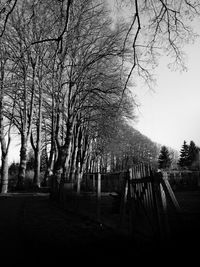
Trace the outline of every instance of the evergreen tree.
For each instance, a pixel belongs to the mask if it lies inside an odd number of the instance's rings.
[[[166,146],[162,146],[160,152],[158,160],[158,168],[163,169],[169,168],[171,164],[171,161],[170,154]]]
[[[180,151],[180,155],[178,165],[181,167],[188,167],[189,165],[188,157],[189,153],[189,146],[188,146],[186,141],[184,139],[184,142]]]
[[[188,166],[191,167],[192,167],[192,166],[196,160],[197,158],[198,149],[193,141],[191,141],[188,149]]]

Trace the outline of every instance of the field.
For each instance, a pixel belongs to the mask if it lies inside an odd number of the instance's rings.
[[[98,221],[98,216],[95,196],[83,196],[78,198],[68,197],[65,206],[49,200],[49,193],[12,193],[0,196],[0,212],[1,216],[0,227],[1,244],[0,246],[4,259],[9,266],[13,266],[18,263],[22,266],[29,266],[39,264],[56,264],[73,259],[75,266],[77,262],[83,262],[95,267],[99,263],[103,264],[108,263],[115,266],[119,263],[124,264],[130,260],[148,263],[152,261],[155,265],[160,264],[160,257],[170,264],[175,262],[175,259],[179,261],[187,261],[191,264],[198,256],[198,244],[200,236],[200,190],[187,190],[174,192],[181,207],[181,216],[178,218],[174,215],[172,231],[169,240],[154,246],[138,247],[133,238],[118,229],[119,217],[116,208],[116,198],[108,194],[102,196],[102,208],[100,216],[102,223]]]

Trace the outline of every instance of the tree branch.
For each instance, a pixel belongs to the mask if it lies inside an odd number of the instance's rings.
[[[5,31],[7,22],[10,15],[13,11],[17,3],[17,0],[15,0],[13,5],[9,12],[7,13],[4,23],[3,29],[0,35],[0,39],[2,37]]]

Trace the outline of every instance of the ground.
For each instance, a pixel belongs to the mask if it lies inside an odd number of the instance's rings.
[[[90,265],[93,261],[94,265],[101,262],[120,262],[122,250],[125,242],[129,241],[118,234],[110,228],[100,224],[88,218],[69,211],[64,210],[55,203],[49,200],[49,195],[39,193],[35,194],[31,193],[23,194],[18,193],[5,195],[0,197],[0,213],[1,217],[0,224],[0,234],[1,240],[0,247],[3,257],[2,261],[9,266],[26,266],[34,266],[50,264],[56,266],[62,262],[68,262],[73,260],[74,265],[80,262],[84,262]]]
[[[57,266],[66,265],[73,260],[73,265],[77,266],[84,263],[90,266],[105,265],[117,266],[118,265],[125,266],[130,259],[134,262],[139,261],[140,265],[144,262],[160,263],[160,259],[166,263],[173,263],[175,259],[187,261],[191,264],[193,260],[198,257],[198,246],[195,242],[199,242],[200,202],[200,191],[193,191],[191,192],[177,192],[176,196],[182,208],[182,212],[184,219],[180,224],[179,233],[173,237],[166,246],[154,248],[150,247],[146,250],[140,250],[134,244],[132,240],[106,225],[100,224],[94,220],[86,216],[81,216],[76,213],[65,209],[49,199],[48,193],[16,193],[0,196],[0,240],[1,262],[8,266],[41,266],[48,265]]]

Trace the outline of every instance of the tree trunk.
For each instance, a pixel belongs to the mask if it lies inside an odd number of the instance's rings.
[[[8,151],[10,143],[10,135],[9,137],[7,146],[6,147],[6,142],[5,137],[3,131],[3,129],[1,129],[1,147],[2,151],[1,168],[1,177],[0,192],[3,193],[7,193],[8,189]],[[1,127],[3,127],[2,124]]]
[[[68,165],[70,154],[71,156],[71,147],[72,137],[73,127],[67,129],[68,132],[66,137],[65,140],[65,144],[62,146],[58,146],[58,156],[55,163],[54,167],[52,183],[51,186],[52,196],[54,199],[54,196],[57,197],[59,196],[60,186],[61,185],[64,183],[63,178],[64,180],[63,173],[63,167],[66,163],[66,168],[67,174],[69,171],[69,163]]]
[[[6,63],[6,59],[4,62],[3,57],[3,51],[0,52],[2,52],[0,56],[1,56],[0,67],[0,134],[1,152],[2,156],[1,161],[1,172],[0,189],[0,193],[7,193],[8,189],[8,151],[10,143],[10,127],[9,125],[8,134],[8,141],[6,145],[6,142],[4,130],[5,125],[4,124],[3,119],[4,119],[3,115],[4,103],[4,98],[5,94],[4,89],[4,64]]]
[[[55,151],[53,147],[51,147],[50,154],[48,160],[47,167],[44,177],[44,185],[48,184],[47,183],[48,178],[52,176],[53,171],[54,159]]]
[[[0,134],[1,150],[2,154],[1,161],[1,175],[0,192],[3,193],[7,193],[8,189],[8,152],[10,144],[10,129],[9,127],[8,134],[8,140],[6,145],[6,142],[4,132],[4,127],[2,113],[0,115]]]
[[[71,176],[70,179],[71,177],[71,182],[74,183],[76,179],[76,175],[77,167],[76,169],[77,164],[77,160],[78,146],[78,140],[80,127],[79,127],[76,125],[73,138],[72,151],[71,160],[72,158],[71,162],[70,171]]]
[[[16,189],[21,190],[25,189],[24,188],[24,184],[26,171],[27,157],[27,141],[22,138],[22,140],[20,152],[20,163],[19,168],[18,179],[16,187]]]
[[[7,193],[8,189],[8,155],[4,155],[6,156],[2,156],[2,160],[1,173],[1,188],[0,192],[3,193]]]
[[[36,188],[40,188],[40,175],[41,159],[41,151],[37,151],[37,150],[36,148],[35,155],[34,170],[33,186]]]
[[[59,186],[61,182],[63,170],[63,167],[65,163],[68,151],[67,150],[64,145],[58,149],[58,157],[55,163],[54,168],[53,175],[51,183],[51,197],[53,198],[57,198],[59,194]]]
[[[35,157],[34,174],[33,184],[36,188],[40,188],[40,177],[41,159],[41,140],[42,122],[42,108],[43,98],[43,94],[41,86],[39,88],[39,108],[38,117],[37,130],[37,134],[36,147],[34,151],[35,151]]]
[[[52,101],[51,118],[51,147],[49,156],[48,160],[47,167],[44,178],[44,183],[48,184],[47,183],[49,177],[50,178],[52,175],[54,167],[54,164],[56,160],[56,140],[55,125],[56,124],[55,119],[55,101],[53,93],[52,96]],[[46,137],[46,133],[45,131],[45,135]]]

